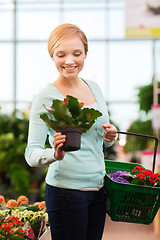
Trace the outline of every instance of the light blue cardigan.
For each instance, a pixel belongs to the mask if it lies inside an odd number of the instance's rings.
[[[40,114],[46,111],[43,106],[44,103],[48,108],[52,105],[52,99],[58,99],[63,100],[64,98],[60,92],[50,83],[43,89],[33,101],[30,113],[29,133],[28,138],[28,143],[27,147],[25,151],[25,157],[28,164],[33,167],[37,167],[42,166],[49,165],[49,166],[46,178],[46,182],[51,185],[58,187],[73,189],[93,188],[102,187],[105,173],[105,168],[103,150],[103,140],[104,130],[102,127],[102,125],[109,122],[109,118],[105,100],[99,87],[95,82],[85,80],[94,95],[97,102],[97,108],[103,115],[97,119],[95,123],[90,130],[82,134],[81,139],[81,148],[77,151],[70,152],[66,152],[65,157],[61,160],[56,160],[54,157],[54,149],[52,144],[54,131],[47,128],[45,124],[40,117]],[[49,140],[51,148],[44,149],[45,142],[47,137],[47,133],[49,136]],[[105,143],[109,146],[115,142],[114,141],[111,143]]]

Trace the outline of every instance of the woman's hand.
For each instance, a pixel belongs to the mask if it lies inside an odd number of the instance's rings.
[[[63,144],[66,140],[66,136],[61,134],[62,133],[58,132],[54,134],[54,137],[53,144],[55,151],[54,156],[58,161],[58,159],[62,159],[65,155],[65,151],[62,151],[61,148],[63,145]]]
[[[117,131],[116,126],[115,128],[112,124],[108,123],[106,124],[105,124],[101,127],[103,127],[105,131],[104,136],[104,140],[108,142],[112,142],[115,138],[117,134]]]

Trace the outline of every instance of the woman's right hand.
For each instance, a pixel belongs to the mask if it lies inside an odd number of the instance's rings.
[[[55,151],[54,156],[58,161],[58,159],[62,159],[65,155],[66,152],[61,150],[61,148],[63,145],[63,144],[66,140],[66,136],[61,134],[62,133],[58,132],[54,134],[54,137],[53,144]]]

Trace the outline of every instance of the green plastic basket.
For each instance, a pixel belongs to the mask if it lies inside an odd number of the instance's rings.
[[[153,187],[149,186],[143,186],[116,182],[107,175],[107,174],[115,172],[119,170],[132,172],[136,165],[142,166],[143,165],[132,163],[127,163],[105,160],[106,169],[105,184],[106,188],[107,198],[106,202],[107,208],[106,206],[106,211],[111,218],[112,221],[117,221],[135,223],[148,224],[152,223],[160,206],[160,188]],[[156,152],[158,143],[158,139],[154,137],[146,135],[136,134],[132,133],[118,132],[121,133],[138,136],[145,137],[155,138],[155,147],[153,163],[153,172],[155,167]]]

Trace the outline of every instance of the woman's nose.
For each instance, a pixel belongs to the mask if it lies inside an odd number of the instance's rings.
[[[73,58],[70,56],[66,58],[65,63],[66,64],[73,64],[74,62]]]

